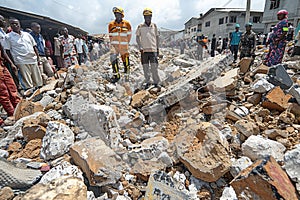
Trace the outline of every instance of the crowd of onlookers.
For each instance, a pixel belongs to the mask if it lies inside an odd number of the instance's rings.
[[[15,108],[20,100],[20,96],[29,96],[38,88],[42,87],[47,81],[55,77],[56,71],[63,68],[67,68],[76,64],[80,65],[89,61],[93,61],[99,58],[100,56],[108,51],[108,44],[96,38],[89,38],[80,34],[74,36],[69,33],[67,28],[63,27],[56,32],[58,32],[52,39],[47,33],[41,34],[42,27],[36,22],[32,22],[30,27],[23,29],[19,20],[15,18],[6,19],[0,15],[0,99],[0,103],[3,107],[9,117],[12,117]],[[0,117],[0,125],[4,122]]]
[[[178,49],[180,49],[181,54],[192,49],[196,46],[197,54],[204,54],[201,56],[199,56],[200,59],[209,57],[213,57],[217,54],[219,54],[230,51],[235,55],[235,61],[237,58],[237,52],[240,51],[242,56],[239,58],[245,57],[241,51],[243,48],[253,50],[253,52],[246,56],[250,56],[254,55],[255,47],[258,45],[262,45],[268,48],[270,36],[273,32],[274,25],[270,30],[270,32],[265,34],[261,32],[257,33],[253,32],[251,23],[247,23],[245,27],[247,33],[247,28],[249,29],[248,32],[251,37],[244,38],[249,34],[244,34],[243,40],[241,40],[243,33],[239,31],[240,25],[236,23],[236,31],[231,32],[228,37],[216,36],[214,33],[212,38],[208,39],[208,36],[205,36],[201,33],[191,38],[185,39],[178,39],[174,41],[167,42],[162,42],[162,47],[168,47]],[[286,41],[290,42],[294,42],[294,47],[291,51],[291,56],[298,55],[300,54],[299,50],[300,48],[299,34],[295,32],[295,28],[292,23],[288,23],[288,26],[286,32]],[[249,42],[244,42],[246,40]]]

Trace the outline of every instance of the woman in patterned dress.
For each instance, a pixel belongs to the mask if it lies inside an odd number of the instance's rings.
[[[284,54],[286,43],[286,36],[288,32],[288,22],[287,18],[288,12],[285,10],[280,10],[277,14],[278,20],[280,20],[273,29],[273,31],[270,36],[268,41],[267,41],[269,45],[269,51],[264,61],[264,64],[270,67],[271,66],[276,65],[282,62],[282,59]]]

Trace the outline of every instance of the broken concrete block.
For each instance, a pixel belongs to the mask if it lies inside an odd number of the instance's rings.
[[[23,169],[19,168],[8,162],[4,160],[0,159],[0,188],[5,187],[5,186],[10,187],[13,189],[27,189],[37,182],[38,180],[42,175],[42,174],[39,170],[27,169]]]
[[[300,194],[300,164],[299,160],[300,152],[300,145],[298,144],[295,149],[288,151],[284,154],[284,164],[285,162],[284,168],[291,180],[296,183],[296,188],[299,194]]]
[[[271,139],[276,139],[276,137],[281,136],[279,137],[287,138],[289,135],[288,131],[279,129],[269,129],[267,130],[266,130],[262,133],[266,136]]]
[[[300,89],[299,85],[294,85],[286,92],[289,94],[293,96],[296,100],[299,105],[300,103]]]
[[[132,96],[131,106],[135,108],[137,108],[143,106],[145,103],[146,102],[150,99],[150,95],[149,91],[145,90],[141,90],[143,91],[140,91]]]
[[[48,95],[45,95],[39,102],[44,108],[48,105],[54,101],[54,98]]]
[[[250,158],[243,156],[242,157],[232,162],[232,166],[231,167],[230,172],[233,177],[236,177],[240,172],[248,167],[253,164]]]
[[[46,132],[46,128],[42,126],[35,124],[26,124],[28,125],[24,125],[22,129],[22,133],[24,137],[25,141],[29,141],[35,139],[43,139],[43,136],[44,138]]]
[[[88,101],[83,98],[82,96],[78,95],[72,95],[68,100],[62,107],[64,112],[70,119],[76,120],[78,119],[78,115],[81,111],[83,109],[87,106],[88,102]]]
[[[260,131],[258,126],[253,122],[245,119],[240,119],[242,120],[238,120],[235,124],[235,128],[236,127],[238,131],[247,137],[251,136],[252,135],[257,135]]]
[[[48,160],[57,158],[63,155],[67,152],[69,151],[70,146],[74,144],[74,140],[75,138],[74,134],[71,129],[67,126],[61,123],[53,121],[50,121],[47,127],[45,136],[43,138],[42,143],[41,156],[44,160]]]
[[[247,98],[247,101],[252,104],[254,105],[258,105],[259,104],[261,100],[262,94],[256,93],[252,95]]]
[[[142,161],[144,160],[139,160],[139,161],[135,163],[133,167],[132,166],[131,171],[130,173],[135,175],[140,178],[140,179],[144,181],[148,181],[150,175],[153,171],[157,171],[165,169],[166,167],[163,163],[157,160],[148,160]]]
[[[175,188],[175,185],[174,181],[171,176],[162,171],[157,171],[152,173],[150,177],[148,182],[145,196],[145,200],[162,199],[167,199],[178,200],[189,199],[190,197],[188,194]]]
[[[262,78],[261,78],[259,79],[258,79],[251,84],[251,87],[252,91],[259,93],[265,93],[269,91],[275,87],[273,84],[269,83],[266,79]]]
[[[173,63],[178,66],[183,67],[191,67],[196,64],[191,62],[190,62],[183,59],[177,58],[176,58],[172,60]]]
[[[238,67],[227,72],[222,76],[218,77],[217,79],[210,83],[207,83],[212,86],[212,90],[215,91],[219,92],[220,91],[230,91],[236,88],[237,82],[238,80],[239,70]]]
[[[223,191],[222,196],[221,195],[220,200],[238,200],[238,199],[234,190],[232,186],[228,186],[230,187],[225,187]]]
[[[296,191],[293,185],[289,179],[286,173],[282,170],[280,166],[273,157],[268,157],[262,160],[259,160],[241,172],[235,179],[231,181],[231,185],[234,189],[236,193],[238,198],[255,199],[266,199],[270,200],[285,199],[294,200],[298,199],[296,193]]]
[[[33,114],[37,112],[41,112],[45,109],[44,108],[39,102],[35,102],[29,101],[25,99],[22,99],[19,103],[15,109],[14,115],[16,120],[20,120],[19,119]]]
[[[253,71],[254,74],[268,74],[269,68],[268,66],[262,64],[254,70]]]
[[[293,84],[293,82],[286,70],[282,64],[278,64],[278,65],[270,67],[269,69],[268,76],[268,81],[274,85],[278,86],[283,90],[289,89]]]
[[[94,138],[89,138],[75,143],[70,149],[70,153],[73,160],[75,164],[79,166],[86,175],[91,185],[103,186],[107,185],[114,184],[120,179],[122,175],[122,171],[127,170],[128,166],[118,155],[99,138],[93,137]]]
[[[45,118],[42,116],[45,116],[45,113],[41,112],[37,112],[29,116],[24,117],[15,122],[15,123],[8,131],[7,137],[1,140],[0,141],[0,147],[5,147],[13,141],[16,135],[22,135],[22,132],[23,122],[27,120],[33,120],[33,121],[37,118],[42,117],[40,118]]]
[[[46,85],[41,88],[40,87],[40,92],[43,93],[49,91],[51,91],[55,89],[57,84],[59,80],[52,80],[51,82],[46,84]]]
[[[250,66],[251,63],[253,59],[248,57],[243,57],[245,58],[242,58],[238,64],[240,67],[240,73],[244,74],[245,73],[249,70]]]
[[[262,159],[267,156],[273,156],[276,160],[277,161],[283,161],[284,152],[286,148],[280,143],[269,139],[266,139],[260,136],[256,136],[252,135],[242,144],[242,149],[243,155],[247,156],[248,157],[253,161],[257,160],[258,159]]]
[[[176,150],[180,160],[189,170],[195,177],[208,182],[213,182],[217,180],[230,170],[231,162],[230,157],[228,151],[228,143],[222,136],[219,130],[215,126],[207,122],[203,122],[198,125],[194,127],[189,127],[189,129],[182,131],[180,135],[177,136],[175,140]]]
[[[87,188],[83,181],[81,179],[70,177],[61,177],[59,178],[54,180],[48,184],[42,184],[40,183],[36,185],[31,188],[22,196],[22,200],[31,200],[35,199],[44,200],[53,200],[60,199],[67,200],[82,199],[87,199]]]
[[[128,147],[129,152],[128,153],[128,158],[130,159],[130,163],[133,164],[135,164],[139,159],[144,160],[151,160],[151,159],[159,157],[159,156],[162,152],[166,152],[169,146],[169,143],[167,139],[161,136],[158,136],[144,140],[142,143],[135,145],[135,144],[131,146]]]
[[[14,198],[14,194],[13,190],[9,187],[4,187],[0,189],[0,199],[3,200],[12,200]]]
[[[276,87],[273,89],[267,94],[266,99],[267,100],[263,101],[262,106],[270,110],[277,110],[281,112],[287,109],[288,107],[288,102],[291,97],[291,95],[287,95],[279,88],[281,87]]]
[[[217,78],[225,68],[226,69],[230,68],[229,63],[233,62],[232,61],[233,57],[229,55],[219,55],[213,59],[209,59],[205,61],[201,62],[200,66],[197,66],[197,70],[191,70],[186,76],[182,76],[176,83],[170,87],[163,93],[158,96],[157,99],[142,108],[142,113],[146,116],[150,115],[154,116],[163,112],[167,108],[179,102],[190,95],[193,90],[193,85],[190,83],[200,77],[207,83]]]
[[[117,144],[120,139],[119,137],[120,137],[119,133],[120,129],[119,125],[117,121],[116,115],[112,107],[104,105],[89,104],[88,106],[82,109],[78,115],[78,125],[82,126],[86,131],[90,133],[90,135],[99,137],[109,146],[111,146]]]
[[[82,173],[78,168],[77,166],[73,165],[66,161],[63,161],[63,162],[51,169],[45,174],[43,176],[39,182],[40,183],[44,184],[48,184],[54,180],[61,177],[71,177],[81,179],[82,181],[84,180],[82,174]]]

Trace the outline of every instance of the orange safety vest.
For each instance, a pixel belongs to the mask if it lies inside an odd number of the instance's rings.
[[[111,46],[116,52],[117,53],[122,53],[120,54],[128,53],[128,49],[129,43],[131,39],[132,32],[131,30],[131,26],[129,22],[125,20],[123,20],[119,23],[118,23],[114,20],[115,21],[111,21],[108,26],[109,38],[110,38]]]

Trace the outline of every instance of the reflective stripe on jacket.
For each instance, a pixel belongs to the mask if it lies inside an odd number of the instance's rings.
[[[128,52],[128,48],[132,33],[131,26],[129,22],[125,20],[123,20],[119,23],[118,23],[114,20],[109,23],[108,28],[109,36],[112,47],[114,47],[115,50],[120,53],[124,53]]]

